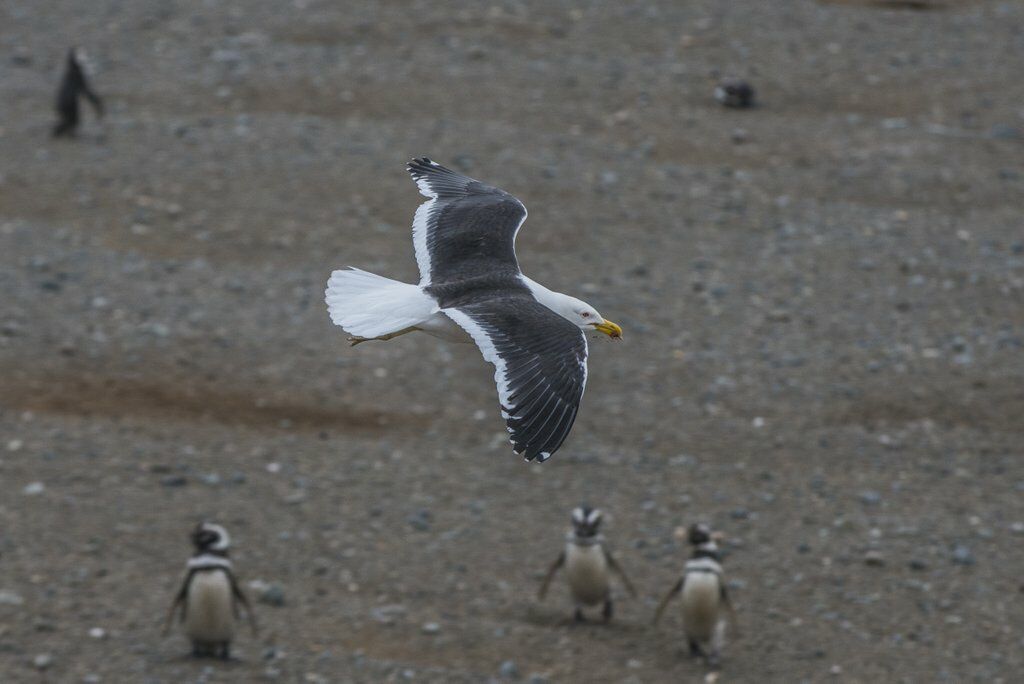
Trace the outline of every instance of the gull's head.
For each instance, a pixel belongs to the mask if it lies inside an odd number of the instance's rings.
[[[604,334],[613,339],[622,339],[622,330],[619,325],[602,317],[594,307],[577,298],[565,295],[560,307],[555,311],[585,331],[593,330]]]

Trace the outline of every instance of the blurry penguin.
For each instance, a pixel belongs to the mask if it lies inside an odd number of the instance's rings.
[[[98,117],[102,117],[104,112],[103,103],[96,93],[90,87],[83,66],[85,59],[84,54],[77,48],[71,48],[68,53],[65,70],[56,98],[56,109],[59,119],[52,131],[53,137],[69,136],[74,137],[80,120],[79,105],[79,97],[83,96],[90,102]]]
[[[598,532],[602,519],[601,511],[584,505],[573,510],[572,515],[573,528],[567,535],[565,548],[552,565],[544,578],[538,594],[540,600],[544,599],[552,579],[557,571],[564,567],[567,581],[575,606],[575,620],[583,621],[583,607],[602,605],[602,615],[605,622],[611,619],[614,612],[610,585],[612,572],[616,573],[632,597],[636,598],[636,591],[622,569],[604,545],[604,537]]]
[[[728,597],[721,564],[721,558],[716,542],[722,537],[703,524],[694,524],[689,531],[689,542],[693,547],[691,558],[686,564],[682,576],[658,605],[654,618],[656,625],[670,600],[681,593],[681,599],[684,628],[691,656],[703,656],[711,667],[717,668],[724,641],[727,621],[735,624],[735,614]]]
[[[235,633],[235,623],[240,617],[240,606],[246,611],[254,636],[257,629],[251,606],[238,584],[229,559],[230,538],[224,528],[218,525],[204,522],[199,524],[190,537],[197,550],[187,564],[187,574],[167,616],[164,633],[168,632],[176,612],[180,611],[180,621],[184,626],[184,632],[192,644],[192,655],[196,657],[215,656],[225,659],[230,658],[230,645]]]

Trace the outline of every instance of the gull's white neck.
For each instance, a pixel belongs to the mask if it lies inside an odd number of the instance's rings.
[[[520,273],[521,280],[530,290],[535,299],[548,308],[562,316],[568,318],[563,311],[567,309],[571,309],[571,298],[564,294],[553,291],[527,277]]]

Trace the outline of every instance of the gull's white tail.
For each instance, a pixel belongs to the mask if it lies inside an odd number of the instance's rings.
[[[431,318],[437,311],[436,302],[420,290],[419,286],[400,282],[354,268],[333,271],[328,282],[325,297],[331,320],[355,337],[373,338],[417,326]]]

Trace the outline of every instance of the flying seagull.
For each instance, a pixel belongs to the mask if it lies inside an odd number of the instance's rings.
[[[418,330],[451,341],[474,341],[487,361],[494,365],[499,400],[514,451],[529,461],[548,459],[565,441],[575,420],[587,378],[587,331],[596,331],[618,340],[623,330],[580,299],[550,290],[522,274],[514,250],[514,240],[527,215],[526,207],[512,195],[453,171],[425,158],[413,159],[406,167],[427,200],[416,211],[413,224],[413,240],[421,281],[413,286],[353,268],[333,271],[324,296],[332,321],[347,331],[353,345],[369,340],[386,340]]]

